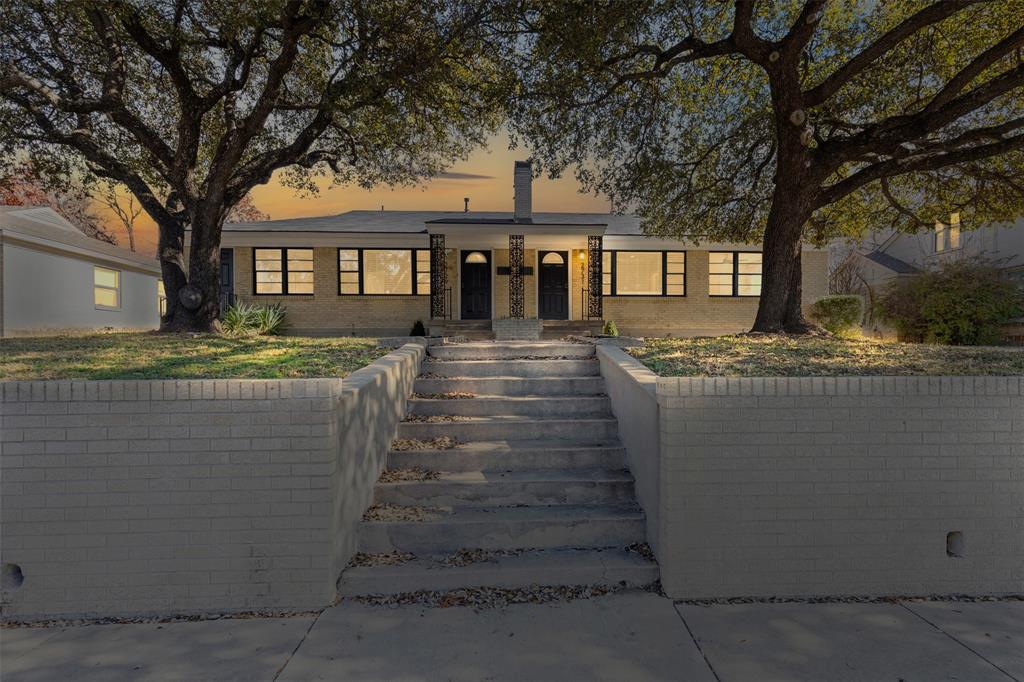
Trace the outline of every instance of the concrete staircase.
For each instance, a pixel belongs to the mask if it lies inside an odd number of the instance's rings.
[[[409,418],[399,425],[398,442],[427,441],[427,449],[396,449],[388,454],[388,469],[375,489],[375,507],[360,526],[359,555],[338,581],[341,596],[448,590],[475,587],[514,588],[587,585],[640,587],[658,581],[658,567],[637,549],[644,541],[644,514],[635,501],[633,485],[592,345],[549,342],[479,342],[430,347],[409,406]],[[449,449],[434,449],[429,442],[445,435],[458,443]]]

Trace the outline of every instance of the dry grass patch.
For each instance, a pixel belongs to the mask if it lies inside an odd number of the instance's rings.
[[[432,520],[441,516],[443,509],[438,507],[404,506],[389,504],[374,504],[364,512],[363,521],[392,522],[420,522]]]
[[[396,439],[392,444],[391,449],[395,451],[426,450],[445,450],[454,448],[459,443],[456,439],[449,436],[439,436],[434,438],[426,440],[416,439]]]
[[[343,377],[385,355],[388,349],[377,348],[375,339],[349,338],[276,337],[229,337],[211,334],[198,335],[146,333],[108,333],[1,339],[0,344],[0,380],[105,380],[128,379],[266,379],[332,377]]]
[[[1024,373],[1024,347],[966,347],[856,340],[822,337],[795,337],[780,335],[739,335],[688,339],[650,339],[641,347],[626,350],[660,376],[711,376],[734,377],[814,376],[1020,375]]]
[[[438,472],[429,470],[421,467],[409,467],[411,468],[391,469],[387,469],[383,471],[378,482],[385,483],[403,482],[412,481],[417,482],[422,481],[437,480],[440,474]]]
[[[349,562],[348,567],[371,567],[400,565],[416,559],[415,555],[410,553],[398,551],[383,553],[367,553],[357,552]]]

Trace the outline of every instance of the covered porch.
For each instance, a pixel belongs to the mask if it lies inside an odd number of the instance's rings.
[[[543,224],[510,220],[489,222],[446,220],[427,223],[430,247],[431,275],[431,329],[486,331],[493,320],[541,320],[551,329],[600,326],[602,319],[602,244],[606,224]]]

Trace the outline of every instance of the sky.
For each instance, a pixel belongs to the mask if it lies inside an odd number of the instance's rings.
[[[489,211],[512,211],[514,161],[528,158],[529,152],[523,148],[508,150],[508,138],[499,133],[491,139],[487,146],[476,151],[466,161],[455,164],[444,176],[436,178],[422,187],[401,188],[377,187],[368,191],[358,187],[330,187],[328,181],[316,197],[297,196],[293,189],[283,187],[274,177],[268,184],[256,187],[251,194],[256,206],[274,219],[328,215],[359,209],[378,210],[383,206],[385,210],[463,210],[463,197],[470,197],[470,210]],[[607,200],[597,196],[580,194],[575,178],[569,173],[556,180],[535,179],[533,185],[533,207],[535,211],[556,211],[605,213],[610,209]],[[154,253],[157,240],[155,226],[143,214],[136,228],[137,252]],[[126,248],[128,241],[115,218],[109,214],[109,225]]]

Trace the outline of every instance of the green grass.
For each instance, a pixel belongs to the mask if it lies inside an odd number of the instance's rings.
[[[388,350],[377,348],[375,339],[353,338],[268,337],[228,337],[216,335],[186,335],[147,333],[111,333],[98,334],[0,339],[0,379],[4,380],[245,378],[258,379],[318,377],[343,377],[383,356]]]
[[[627,349],[630,353],[660,376],[716,376],[731,377],[804,376],[1011,375],[1024,375],[1024,348],[960,347],[831,338],[743,335],[686,339],[649,339],[644,346]]]

